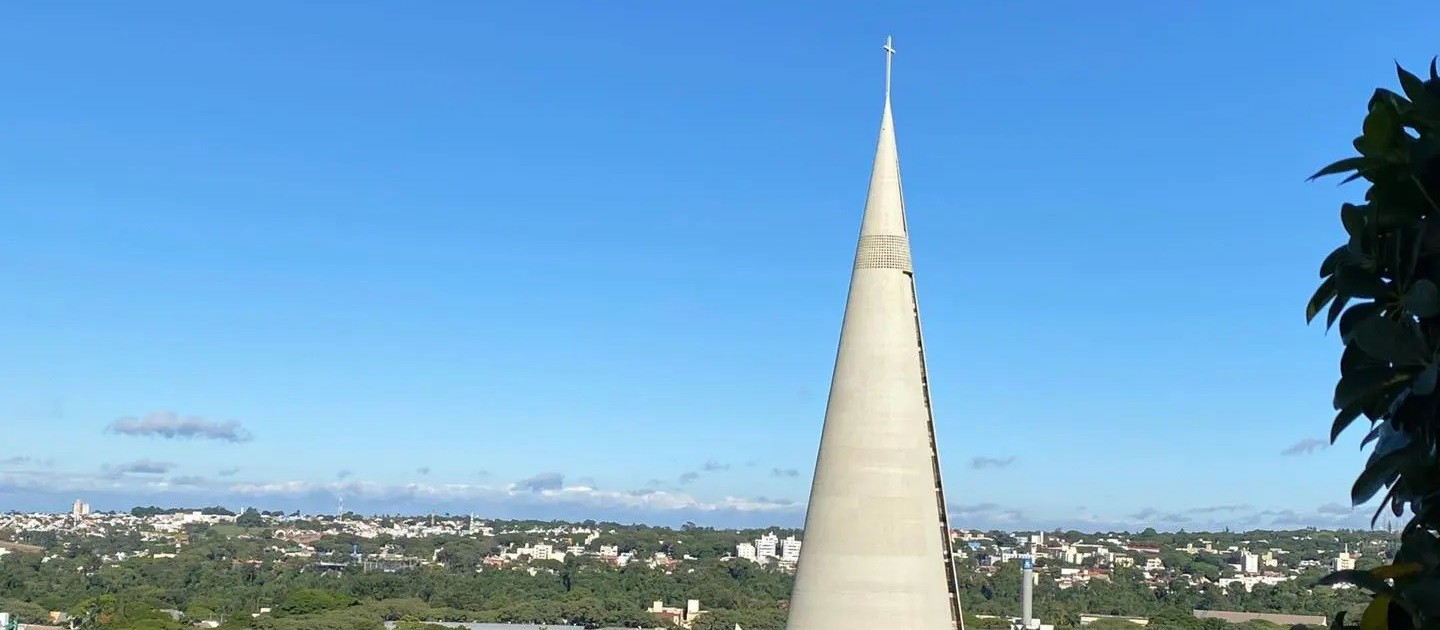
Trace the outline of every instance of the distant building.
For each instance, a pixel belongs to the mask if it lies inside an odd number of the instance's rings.
[[[793,563],[798,561],[802,544],[803,543],[791,535],[780,542],[780,559],[784,562],[788,562]]]
[[[756,547],[753,543],[745,542],[736,545],[736,556],[742,559],[753,561],[757,561],[757,551]]]
[[[700,609],[699,599],[688,599],[684,609],[677,607],[666,607],[661,599],[654,601],[648,612],[673,625],[687,628],[691,626],[695,620],[707,612]]]
[[[72,516],[82,517],[90,514],[90,508],[89,504],[77,498],[73,503],[71,512]]]
[[[1254,575],[1260,573],[1260,557],[1256,554],[1247,551],[1241,553],[1241,571],[1247,575]]]
[[[1336,558],[1334,562],[1334,571],[1353,570],[1355,567],[1355,558],[1348,553],[1348,547],[1346,550],[1341,552]]]
[[[736,544],[736,557],[753,561],[762,565],[776,559],[785,564],[793,567],[799,559],[802,542],[793,536],[788,536],[782,540],[774,532],[769,532],[752,541]]]
[[[777,535],[772,532],[762,535],[756,542],[757,557],[771,558],[778,557],[777,548],[779,543],[779,539]]]

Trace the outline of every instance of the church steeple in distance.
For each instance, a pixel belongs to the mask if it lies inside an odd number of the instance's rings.
[[[933,424],[890,99],[891,68],[895,49],[887,37],[884,105],[806,517],[804,539],[791,600],[787,630],[963,630]]]

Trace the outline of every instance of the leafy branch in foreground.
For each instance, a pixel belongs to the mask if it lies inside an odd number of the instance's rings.
[[[1410,512],[1393,564],[1370,571],[1338,571],[1321,580],[1322,584],[1351,583],[1375,593],[1358,626],[1364,630],[1399,628],[1440,629],[1440,464],[1436,457],[1440,434],[1440,396],[1436,393],[1440,371],[1440,195],[1440,76],[1432,59],[1426,81],[1396,65],[1402,94],[1381,87],[1371,97],[1360,135],[1352,143],[1358,154],[1326,166],[1312,176],[1347,175],[1342,183],[1362,179],[1370,184],[1362,204],[1343,203],[1339,216],[1349,240],[1326,256],[1320,267],[1321,283],[1306,307],[1307,322],[1324,314],[1327,330],[1337,326],[1344,348],[1333,403],[1337,412],[1330,429],[1332,443],[1363,415],[1371,426],[1360,447],[1373,449],[1350,492],[1354,506],[1382,497],[1371,524],[1387,509],[1399,518]],[[1341,614],[1335,621],[1335,628],[1347,627]]]

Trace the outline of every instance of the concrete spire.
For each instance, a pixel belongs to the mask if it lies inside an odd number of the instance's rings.
[[[886,97],[806,518],[804,540],[790,605],[787,630],[962,630],[956,588],[935,443],[889,93],[890,61],[895,49],[886,38]]]

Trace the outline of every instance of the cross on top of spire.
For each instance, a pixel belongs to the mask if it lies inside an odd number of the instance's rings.
[[[891,69],[893,57],[896,52],[891,37],[887,36],[886,42],[883,48],[886,54],[885,90],[886,97],[889,98],[891,83]]]

